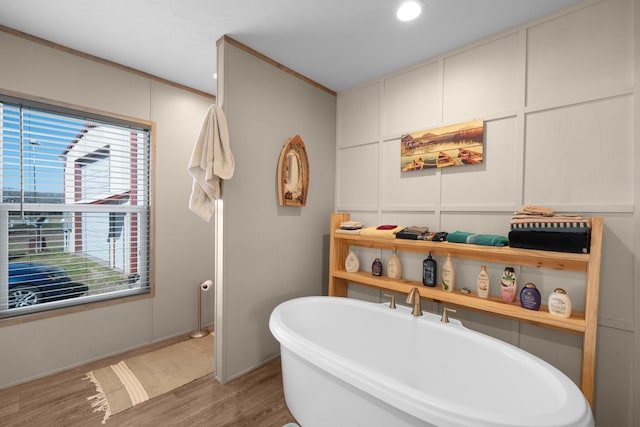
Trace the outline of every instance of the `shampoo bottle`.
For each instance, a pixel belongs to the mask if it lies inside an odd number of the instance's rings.
[[[539,310],[541,303],[541,295],[539,291],[533,283],[527,283],[523,288],[520,294],[520,302],[522,307],[527,309],[534,310]]]
[[[515,301],[516,292],[517,288],[517,284],[515,271],[513,267],[506,267],[503,273],[501,281],[501,290],[502,300],[506,303],[511,303]]]
[[[359,271],[359,261],[357,256],[355,253],[354,246],[350,246],[350,250],[349,253],[346,258],[345,263],[345,269],[347,272],[354,273]]]
[[[486,266],[482,264],[481,271],[477,278],[477,291],[478,297],[488,299],[490,283],[488,274],[486,270]]]
[[[372,264],[372,275],[377,276],[381,276],[382,274],[382,264],[379,258],[375,258]]]
[[[550,314],[563,318],[569,318],[571,314],[572,310],[572,303],[569,297],[564,289],[560,288],[556,288],[553,293],[549,296],[548,301],[548,307]]]
[[[442,270],[442,285],[444,291],[453,292],[455,285],[455,267],[449,255],[448,254]]]
[[[401,263],[399,258],[396,253],[396,249],[393,249],[392,254],[388,260],[387,273],[389,278],[394,279],[402,279],[402,272]]]
[[[434,287],[436,282],[436,277],[437,265],[436,261],[432,258],[431,251],[428,256],[423,262],[423,285],[431,287]]]

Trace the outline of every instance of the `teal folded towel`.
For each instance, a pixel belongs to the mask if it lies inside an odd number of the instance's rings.
[[[469,243],[468,239],[474,235],[473,233],[459,231],[455,231],[451,233],[448,233],[447,238],[446,238],[448,242],[459,243]]]
[[[508,245],[508,238],[503,236],[497,235],[476,234],[468,232],[457,231],[447,234],[447,241],[454,243],[463,243],[490,246],[502,247]]]
[[[288,423],[283,426],[284,427],[301,427],[298,424],[294,423]]]
[[[497,235],[477,235],[475,239],[475,244],[479,245],[490,246],[502,247],[508,245],[508,238],[503,236]]]

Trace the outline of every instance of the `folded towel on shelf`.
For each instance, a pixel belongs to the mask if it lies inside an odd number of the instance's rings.
[[[398,226],[394,224],[393,225],[387,224],[383,225],[380,225],[375,228],[378,230],[391,230],[397,228]]]
[[[354,230],[363,228],[364,225],[363,222],[357,221],[345,221],[340,223],[340,228],[346,230]]]
[[[403,231],[408,232],[415,233],[419,233],[424,234],[428,232],[429,231],[429,227],[427,226],[417,226],[413,225],[415,226],[410,226],[405,228]]]
[[[494,235],[480,234],[476,235],[473,243],[478,245],[489,246],[503,247],[508,245],[509,241],[507,237],[499,235]]]
[[[424,233],[409,231],[408,232],[407,228],[396,233],[396,238],[404,239],[417,240],[426,240],[428,233]]]
[[[563,214],[561,215],[555,215],[551,217],[539,216],[532,216],[514,215],[510,222],[510,229],[526,229],[549,228],[555,229],[574,228],[590,228],[590,220],[580,215]]]
[[[360,235],[361,233],[361,229],[336,229],[335,232],[337,234],[343,234],[356,235]]]
[[[448,233],[446,240],[449,242],[456,243],[468,243],[468,239],[472,236],[474,235],[474,233],[458,231],[453,231],[455,232]]]
[[[429,228],[426,226],[417,226],[413,225],[415,226],[410,226],[403,229],[396,234],[396,238],[415,240],[426,240],[428,233]]]
[[[552,209],[538,206],[534,205],[528,205],[516,212],[516,214],[527,215],[552,216],[556,213]]]
[[[397,226],[391,229],[379,229],[375,226],[370,226],[372,227],[363,228],[359,234],[364,237],[379,238],[393,239],[397,236],[395,235],[405,227],[402,226]]]
[[[507,237],[498,235],[480,234],[476,234],[468,232],[456,231],[448,234],[446,240],[453,243],[461,243],[500,247],[507,246],[509,241]]]

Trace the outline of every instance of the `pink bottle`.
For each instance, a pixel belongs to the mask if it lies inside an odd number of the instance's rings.
[[[501,290],[502,300],[506,303],[513,303],[515,300],[517,288],[517,284],[516,275],[513,267],[506,267],[503,274],[501,281]]]

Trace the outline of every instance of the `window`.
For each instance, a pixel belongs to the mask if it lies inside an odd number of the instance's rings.
[[[150,292],[150,222],[151,218],[150,185],[151,132],[148,125],[103,117],[0,95],[0,319],[102,300]]]

